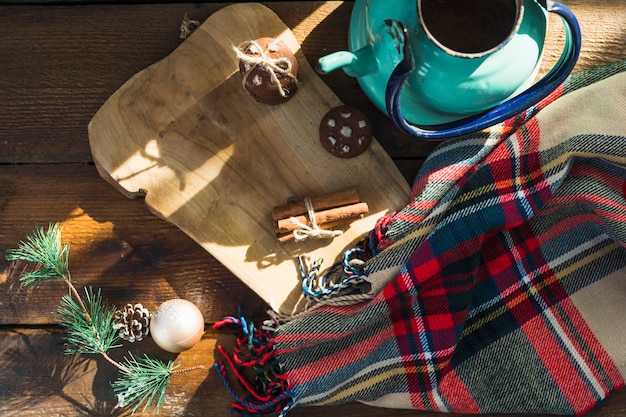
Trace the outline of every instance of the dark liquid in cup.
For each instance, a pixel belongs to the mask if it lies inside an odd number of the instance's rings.
[[[503,42],[509,35],[514,27],[516,19],[516,0],[421,0],[421,16],[428,31],[443,45],[455,51],[465,53],[476,53],[489,50]]]

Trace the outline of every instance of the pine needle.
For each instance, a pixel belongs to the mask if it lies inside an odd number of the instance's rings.
[[[122,372],[122,376],[117,380],[112,383],[113,388],[119,401],[116,407],[121,408],[133,403],[132,413],[135,413],[143,403],[145,403],[142,410],[144,412],[153,406],[158,411],[161,407],[164,400],[165,392],[174,367],[172,360],[167,363],[151,358],[146,355],[142,357],[136,358],[130,353],[130,359],[126,359],[124,365],[127,370]]]
[[[35,264],[38,269],[24,273],[20,279],[23,286],[32,286],[48,280],[65,281],[71,291],[61,299],[57,312],[60,318],[60,324],[66,331],[66,354],[99,354],[120,370],[121,377],[112,383],[120,408],[133,405],[132,414],[143,404],[143,412],[153,407],[158,413],[163,403],[166,389],[171,376],[176,373],[202,368],[198,367],[176,371],[172,361],[165,363],[147,356],[136,358],[129,352],[130,359],[126,358],[123,364],[115,361],[107,354],[110,349],[120,347],[118,333],[114,325],[115,307],[107,304],[102,298],[100,288],[95,294],[91,287],[85,288],[84,298],[80,295],[71,281],[68,263],[69,245],[62,242],[58,223],[51,223],[46,230],[40,227],[19,244],[17,249],[6,250],[6,259],[10,261],[22,261]]]
[[[35,264],[39,266],[37,270],[24,273],[20,279],[24,286],[32,286],[48,280],[63,280],[70,281],[70,275],[68,265],[69,245],[61,243],[61,236],[58,223],[51,223],[45,231],[43,227],[36,229],[32,234],[27,236],[25,241],[20,242],[17,249],[10,249],[6,251],[6,259],[10,261],[18,260]]]
[[[80,304],[69,295],[63,297],[57,311],[60,317],[60,325],[66,329],[67,333],[66,340],[67,344],[66,353],[78,353],[105,354],[108,350],[121,346],[115,344],[118,340],[118,334],[113,325],[115,308],[108,306],[103,300],[99,289],[96,294],[90,287],[85,289],[85,300],[84,305],[87,310],[88,316]]]

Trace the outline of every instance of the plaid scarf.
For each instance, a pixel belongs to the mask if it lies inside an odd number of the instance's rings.
[[[352,284],[318,278],[316,291],[305,285],[305,291],[316,303],[312,309],[284,323],[275,319],[269,329],[250,325],[242,317],[228,317],[214,327],[236,324],[245,331],[233,356],[223,352],[226,362],[215,364],[236,399],[232,407],[247,413],[284,413],[294,406],[329,405],[358,400],[375,406],[466,413],[539,413],[577,415],[585,412],[624,383],[626,330],[620,325],[625,310],[626,271],[626,61],[571,76],[557,91],[533,108],[485,132],[446,141],[429,156],[414,182],[411,201],[405,208],[380,219],[377,226],[357,249],[359,264],[347,262],[343,278]],[[254,385],[248,384],[240,371],[248,366],[257,369]],[[239,394],[229,383],[229,373],[242,381],[246,394]],[[352,295],[368,300],[350,302]]]

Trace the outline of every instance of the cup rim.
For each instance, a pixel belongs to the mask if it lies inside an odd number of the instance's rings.
[[[510,41],[520,28],[523,19],[524,9],[524,0],[514,0],[516,8],[515,22],[506,38],[493,47],[483,51],[477,52],[465,52],[457,51],[441,43],[430,31],[423,18],[421,11],[423,0],[416,0],[417,6],[417,11],[419,23],[428,39],[447,54],[455,57],[472,58],[480,58],[491,54],[501,49]]]

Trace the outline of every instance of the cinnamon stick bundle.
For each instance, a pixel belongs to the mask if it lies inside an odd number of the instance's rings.
[[[346,222],[351,220],[341,220],[336,222],[330,222],[322,224],[320,227],[326,230],[334,230],[346,224]],[[284,243],[293,240],[295,237],[293,231],[286,233],[280,234],[276,234],[277,241],[280,243]]]
[[[333,222],[349,221],[361,217],[368,212],[368,205],[365,203],[357,203],[349,205],[321,211],[315,211],[315,220],[318,226]],[[298,228],[298,226],[289,218],[278,220],[276,231],[278,234],[289,233]],[[312,223],[307,214],[298,216],[292,216],[298,221],[308,226],[312,226]]]
[[[340,226],[362,217],[369,212],[368,205],[360,200],[355,187],[352,187],[330,194],[310,199],[313,209],[315,222],[319,228],[329,230]],[[298,224],[294,223],[291,218],[293,217],[299,222],[313,228],[313,223],[309,217],[307,207],[304,201],[287,204],[274,208],[272,214],[275,226],[275,232],[278,241],[282,243],[294,238],[293,232],[299,228]]]
[[[319,211],[348,205],[361,202],[359,196],[355,187],[351,187],[340,191],[326,195],[317,197],[311,199],[314,211]],[[305,214],[307,214],[307,209],[304,200],[279,206],[274,208],[272,213],[274,222],[275,221]]]

